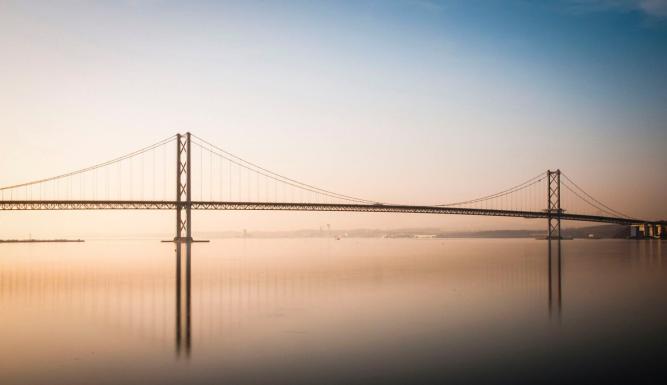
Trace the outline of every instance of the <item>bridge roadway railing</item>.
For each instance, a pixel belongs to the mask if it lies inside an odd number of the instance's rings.
[[[362,212],[405,213],[492,216],[501,217],[520,217],[530,219],[547,218],[547,211],[527,211],[469,208],[417,205],[373,204],[304,203],[278,202],[239,202],[217,201],[191,201],[191,210],[241,210],[296,211]],[[112,200],[108,201],[100,200],[64,201],[52,200],[37,201],[31,200],[16,200],[12,201],[0,201],[0,210],[175,210],[178,203],[174,201],[130,201]],[[663,224],[665,223],[628,218],[579,214],[563,212],[560,217],[564,220],[609,223],[628,225],[635,224]],[[181,205],[188,204],[182,201]]]

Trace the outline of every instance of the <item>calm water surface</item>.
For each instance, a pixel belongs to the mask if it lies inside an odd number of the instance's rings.
[[[559,268],[557,248],[553,247],[550,263],[547,242],[534,240],[284,239],[248,240],[238,239],[192,245],[189,281],[185,247],[181,256],[180,280],[174,245],[150,241],[92,241],[81,244],[0,244],[0,384],[139,384],[228,383],[232,384],[421,383],[538,383],[554,382],[665,383],[667,354],[667,243],[658,241],[585,240],[563,241]]]

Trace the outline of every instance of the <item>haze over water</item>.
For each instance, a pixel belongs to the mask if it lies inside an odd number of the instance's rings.
[[[562,249],[534,239],[380,239],[384,235],[560,236],[560,219],[566,236],[665,238],[667,211],[667,0],[463,0],[245,1],[87,0],[0,0],[0,385],[179,384],[412,384],[667,383],[663,367],[667,359],[667,264],[664,240],[562,240]],[[157,233],[165,239],[213,239],[180,248],[158,241]],[[582,220],[636,226],[631,229],[591,227]],[[52,242],[82,238],[81,244]]]
[[[230,239],[192,245],[190,337],[178,333],[175,245],[151,241],[92,241],[81,244],[0,244],[0,376],[2,384],[241,383],[292,384],[332,383],[555,382],[574,380],[649,382],[665,380],[662,365],[667,357],[664,341],[667,324],[667,252],[662,241],[584,240],[562,241],[561,302],[553,291],[550,298],[547,242],[529,239],[498,240],[432,239]],[[553,288],[558,275],[551,271]]]

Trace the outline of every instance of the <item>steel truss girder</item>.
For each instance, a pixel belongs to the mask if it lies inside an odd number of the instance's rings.
[[[173,209],[177,206],[174,201],[63,201],[54,200],[50,201],[0,201],[0,210],[156,210]]]
[[[430,206],[408,205],[382,205],[307,203],[275,202],[238,202],[216,201],[191,201],[191,210],[254,210],[277,211],[306,211],[400,213],[433,214],[450,215],[470,215],[504,217],[520,217],[530,219],[548,218],[548,213],[544,211],[522,211]],[[23,201],[0,201],[0,211],[14,210],[175,210],[179,202],[173,201],[43,201],[21,200]],[[560,220],[612,223],[626,225],[637,224],[660,224],[664,226],[666,222],[603,216],[585,215],[561,212]]]

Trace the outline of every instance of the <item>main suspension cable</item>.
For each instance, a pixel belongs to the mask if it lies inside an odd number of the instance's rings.
[[[621,216],[621,217],[630,218],[630,216],[619,211],[615,210],[601,202],[589,194],[584,190],[580,187],[571,179],[565,174],[561,172],[561,173],[570,183],[584,194],[595,202],[607,209],[606,211],[609,213],[613,213],[613,214]],[[575,193],[575,195],[579,196],[579,195]],[[584,198],[579,197],[582,199]]]
[[[482,197],[470,200],[446,204],[435,205],[440,207],[457,206],[459,205],[476,203],[504,196],[512,193],[529,187],[544,180],[545,176],[542,172],[536,176],[520,184],[505,190],[501,191],[497,193]]]
[[[215,150],[207,149],[237,165],[253,171],[277,181],[299,188],[329,196],[333,198],[369,204],[377,203],[379,202],[374,201],[342,194],[327,190],[295,180],[274,172],[248,161],[229,152],[195,135],[191,135],[201,142],[198,145],[203,148],[202,144],[203,144]]]
[[[0,187],[0,191],[6,190],[48,182],[71,176],[84,173],[93,170],[122,161],[129,158],[139,155],[175,140],[176,136],[175,135],[154,144],[133,152],[114,159],[78,170],[52,177],[19,184],[4,187]]]

